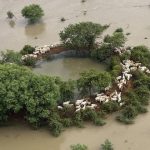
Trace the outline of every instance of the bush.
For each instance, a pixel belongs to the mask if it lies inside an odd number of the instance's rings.
[[[112,48],[121,47],[123,46],[126,40],[125,36],[124,36],[123,32],[114,32],[112,36],[106,35],[104,39],[104,43],[105,42],[110,44]]]
[[[8,11],[7,14],[8,18],[11,19],[15,16],[14,15],[11,11]]]
[[[95,41],[97,37],[98,36],[109,26],[102,26],[102,25],[90,22],[82,22],[74,25],[70,25],[62,31],[60,32],[60,36],[61,40],[66,47],[76,50],[90,50],[94,47]]]
[[[69,127],[73,125],[73,123],[71,119],[69,118],[63,118],[62,121],[63,126],[65,127]]]
[[[35,51],[35,48],[29,45],[25,45],[21,51],[20,52],[22,55],[31,54]]]
[[[107,141],[106,139],[104,144],[101,144],[101,149],[104,150],[114,150],[112,143],[107,139]]]
[[[131,52],[131,58],[133,61],[140,62],[144,65],[145,65],[150,68],[150,52],[149,48],[148,48],[145,46],[137,46],[133,48]]]
[[[76,113],[73,119],[73,124],[80,128],[84,127],[83,126],[83,120],[81,114],[82,113]]]
[[[88,150],[88,147],[85,145],[78,144],[74,145],[71,145],[71,150]]]
[[[123,29],[121,28],[119,28],[114,31],[116,32],[123,32]]]
[[[37,60],[36,58],[31,57],[27,57],[27,58],[23,60],[23,64],[26,66],[30,66],[35,67]]]
[[[2,52],[1,55],[2,59],[1,62],[4,63],[14,63],[19,65],[23,65],[21,64],[23,63],[21,59],[22,55],[20,53],[12,51],[13,50],[7,50],[6,52]]]
[[[119,110],[120,107],[119,106],[117,102],[115,102],[109,101],[111,102],[105,103],[102,105],[102,110],[107,113],[111,113]]]
[[[101,62],[104,61],[113,55],[113,50],[109,44],[107,44],[103,43],[100,47],[91,51],[91,57]]]
[[[34,4],[30,4],[32,5],[26,6],[24,7],[21,12],[22,13],[22,17],[23,16],[28,19],[29,19],[29,22],[34,23],[40,19],[44,14],[43,10],[42,9],[39,5]]]
[[[135,106],[129,105],[125,107],[122,111],[121,115],[117,117],[117,121],[118,119],[119,121],[124,123],[129,124],[133,123],[133,119],[138,115],[138,112]]]

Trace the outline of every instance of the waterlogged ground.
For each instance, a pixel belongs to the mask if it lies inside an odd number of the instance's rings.
[[[106,139],[110,139],[114,145],[115,150],[149,150],[150,148],[150,141],[149,143],[150,135],[150,113],[148,113],[140,116],[136,119],[136,123],[132,125],[128,126],[117,123],[119,122],[114,121],[115,116],[111,116],[111,117],[107,119],[107,123],[105,126],[101,127],[96,127],[92,125],[86,125],[85,128],[80,129],[78,128],[70,128],[63,132],[59,137],[55,138],[51,136],[49,131],[45,129],[41,129],[36,131],[29,129],[29,127],[18,124],[16,124],[6,127],[1,127],[0,130],[0,150],[70,150],[70,145],[79,143],[86,144],[89,148],[89,150],[99,150],[100,144],[102,144],[105,140]]]
[[[32,70],[37,74],[42,74],[52,76],[58,76],[65,80],[71,79],[75,79],[79,78],[79,74],[84,71],[88,71],[90,69],[94,69],[98,71],[102,71],[106,69],[107,68],[103,65],[99,63],[88,58],[57,58],[59,59],[50,60],[52,61],[47,61],[43,62],[34,69]]]
[[[9,49],[20,50],[25,44],[40,45],[52,43],[59,42],[59,37],[58,33],[66,26],[71,23],[75,23],[83,21],[91,21],[103,24],[110,24],[111,26],[107,32],[110,33],[117,27],[123,27],[126,33],[130,32],[132,34],[127,38],[129,39],[127,43],[130,45],[144,44],[150,46],[150,1],[148,0],[87,0],[87,2],[82,5],[81,0],[20,0],[0,0],[0,30],[1,28],[0,40],[2,44],[0,44],[0,50]],[[26,20],[22,17],[20,12],[24,6],[32,3],[36,3],[40,4],[43,9],[44,9],[45,15],[42,22],[35,25],[28,25]],[[16,18],[13,22],[5,18],[7,17],[6,13],[9,9],[15,14]],[[67,21],[63,23],[59,21],[61,17],[66,17]],[[83,11],[87,11],[87,15],[83,15]],[[144,39],[146,37],[149,39]]]
[[[103,24],[111,24],[110,28],[105,33],[110,33],[118,27],[122,27],[125,29],[125,33],[132,33],[128,37],[127,45],[136,45],[143,44],[150,46],[150,0],[89,0],[85,3],[81,4],[80,0],[14,0],[0,0],[0,50],[11,49],[19,51],[25,44],[39,45],[55,43],[59,42],[59,38],[58,33],[69,24],[84,21],[91,21]],[[115,150],[150,150],[150,113],[138,117],[134,125],[127,126],[117,123],[113,117],[109,118],[106,125],[103,127],[97,127],[90,125],[86,125],[86,128],[82,129],[72,128],[66,130],[60,137],[56,138],[52,137],[47,130],[43,129],[37,131],[31,130],[28,126],[18,125],[20,124],[0,128],[0,150],[69,150],[69,146],[72,144],[82,143],[88,145],[89,150],[99,150],[100,144],[104,142],[105,139],[110,139],[115,146]],[[61,74],[68,73],[63,76],[67,79],[74,75],[77,79],[78,73],[83,70],[79,66],[83,68],[93,67],[103,69],[103,67],[95,64],[89,60],[78,60],[78,62],[74,59],[64,59],[55,60],[49,63],[46,62],[40,65],[43,68],[37,68],[34,72],[47,74],[54,73],[53,75]],[[41,5],[45,12],[45,16],[43,17],[43,21],[35,25],[28,25],[26,20],[21,16],[20,12],[23,7],[28,4],[32,4],[33,3],[37,3]],[[9,9],[15,14],[16,18],[12,22],[7,19],[6,13]],[[63,23],[59,22],[61,17],[65,17],[67,21]],[[87,11],[87,15],[83,15],[83,11]],[[146,36],[149,39],[145,39]]]

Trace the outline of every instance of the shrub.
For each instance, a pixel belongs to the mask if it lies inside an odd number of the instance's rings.
[[[123,46],[126,40],[126,39],[123,33],[121,32],[114,32],[112,36],[106,35],[104,39],[104,43],[105,42],[110,44],[112,48],[121,47]]]
[[[83,126],[83,120],[81,114],[82,113],[76,113],[73,119],[73,124],[80,128],[84,127]]]
[[[73,123],[71,119],[69,118],[63,118],[62,121],[63,126],[65,127],[69,127],[73,125]]]
[[[122,28],[118,28],[114,31],[117,32],[123,32],[123,29]]]
[[[7,14],[8,18],[11,19],[15,16],[14,15],[11,11],[8,11]]]
[[[25,45],[21,51],[20,52],[22,55],[31,54],[35,51],[35,48],[29,45]]]
[[[23,60],[23,64],[27,66],[31,66],[34,67],[37,61],[37,59],[32,57],[27,57],[27,58]]]
[[[148,66],[146,67],[150,67],[150,52],[149,48],[148,48],[145,46],[137,46],[133,48],[131,52],[131,59],[137,62],[141,62],[142,64]]]
[[[78,144],[74,145],[71,145],[71,150],[88,150],[88,147],[85,145]]]
[[[119,110],[119,107],[118,103],[110,101],[111,102],[105,103],[102,105],[102,110],[106,112],[107,113],[111,113]]]
[[[101,144],[101,149],[104,150],[114,150],[112,143],[107,139],[108,140],[105,140],[104,144]]]
[[[107,44],[103,43],[100,47],[91,51],[91,57],[101,62],[107,59],[113,55],[113,50],[109,44]]]
[[[90,50],[94,47],[95,41],[97,37],[98,36],[108,27],[106,26],[102,26],[102,25],[90,22],[82,22],[77,24],[71,25],[70,25],[62,31],[60,32],[60,36],[61,40],[66,47],[76,50],[82,50],[82,49],[86,50]]]
[[[4,63],[14,63],[19,65],[23,65],[21,64],[23,63],[21,59],[22,55],[20,53],[12,51],[13,50],[7,50],[6,52],[2,52],[1,55],[2,59],[1,62]]]
[[[22,12],[22,16],[23,16],[28,19],[29,19],[29,22],[34,23],[40,19],[44,14],[44,13],[42,9],[39,5],[34,4],[30,4],[32,5],[26,6],[24,7],[21,12]]]

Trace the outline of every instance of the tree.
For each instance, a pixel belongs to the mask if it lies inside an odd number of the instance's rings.
[[[62,31],[60,32],[60,36],[61,40],[66,47],[71,48],[75,50],[90,50],[94,47],[95,41],[98,36],[102,34],[102,32],[109,26],[102,26],[102,25],[90,22],[82,22],[77,24],[71,25],[70,25]]]
[[[150,67],[150,49],[145,46],[138,46],[134,47],[131,51],[131,59],[137,62],[141,62],[142,64],[148,66],[146,67]]]
[[[109,43],[110,44],[112,48],[121,47],[123,46],[126,40],[126,38],[123,33],[124,32],[118,32],[118,30],[114,32],[112,36],[108,35],[105,36],[104,41],[105,43]]]
[[[74,145],[71,145],[71,149],[74,150],[88,150],[88,147],[87,146],[83,144],[84,145],[78,144]]]
[[[1,62],[4,63],[14,63],[20,65],[24,64],[23,63],[21,59],[22,55],[20,53],[16,52],[15,52],[12,50],[7,50],[6,52],[2,52],[1,55],[2,59]]]
[[[25,45],[21,51],[20,52],[22,55],[31,54],[35,51],[35,48],[29,45]]]
[[[101,144],[101,149],[104,150],[114,150],[113,146],[109,140],[108,139],[104,141],[106,142],[103,144]]]
[[[39,20],[43,15],[44,17],[44,13],[42,9],[39,5],[34,4],[30,4],[32,5],[26,6],[24,7],[21,12],[22,13],[22,17],[23,16],[28,19],[29,19],[29,22],[34,23]]]
[[[111,77],[109,73],[105,72],[100,72],[93,70],[89,70],[91,71],[86,71],[82,73],[81,72],[81,76],[77,81],[77,85],[79,90],[83,95],[88,94],[92,95],[90,94],[96,90],[97,91],[105,90],[103,89],[108,86],[110,83],[111,85]]]

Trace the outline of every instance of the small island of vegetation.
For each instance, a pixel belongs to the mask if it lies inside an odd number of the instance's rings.
[[[146,107],[149,103],[150,93],[150,49],[144,46],[128,47],[124,46],[126,38],[121,28],[117,29],[112,35],[106,35],[100,44],[96,40],[109,26],[104,24],[104,26],[90,22],[82,22],[74,25],[70,25],[62,31],[60,32],[61,44],[56,46],[33,47],[27,44],[20,52],[9,51],[3,52],[1,56],[0,73],[0,124],[2,125],[14,117],[19,116],[28,122],[32,127],[37,128],[44,126],[48,126],[53,135],[57,136],[66,128],[73,126],[83,127],[85,121],[90,121],[97,126],[101,126],[105,124],[104,120],[107,115],[117,111],[121,114],[116,119],[127,124],[133,123],[135,118],[138,114],[148,112]],[[94,60],[107,65],[107,71],[103,72],[99,72],[94,70],[91,70],[81,73],[80,78],[75,81],[71,80],[65,81],[58,77],[53,77],[41,75],[35,75],[28,66],[36,66],[36,62],[40,59],[52,54],[52,52],[55,53],[54,47],[61,48],[61,51],[73,49],[78,56],[83,53],[88,57]],[[78,100],[74,100],[75,89],[77,90],[82,98]],[[31,17],[32,22],[36,19]],[[71,149],[75,149],[74,145]]]

